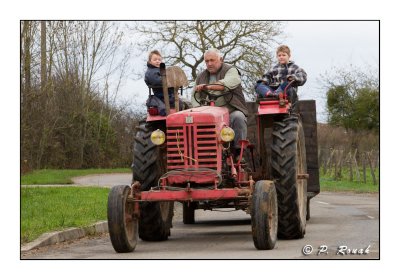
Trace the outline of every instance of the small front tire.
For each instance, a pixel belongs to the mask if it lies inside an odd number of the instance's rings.
[[[257,182],[252,196],[251,213],[252,234],[255,247],[259,250],[270,250],[274,248],[277,240],[278,222],[278,205],[276,189],[272,181],[263,180]]]
[[[138,238],[138,218],[134,214],[134,202],[129,202],[128,197],[130,190],[130,186],[119,185],[113,187],[110,192],[108,198],[108,208],[107,212],[108,218],[108,225],[110,237],[112,245],[116,252],[120,253],[133,252],[136,246]]]

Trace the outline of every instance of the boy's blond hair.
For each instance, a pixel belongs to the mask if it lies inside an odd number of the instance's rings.
[[[279,52],[283,52],[288,54],[288,56],[291,56],[291,52],[289,47],[286,45],[282,45],[278,47],[276,53],[277,55]]]
[[[150,52],[148,58],[148,62],[150,62],[153,55],[157,55],[161,57],[162,57],[160,52],[158,50],[154,50]]]

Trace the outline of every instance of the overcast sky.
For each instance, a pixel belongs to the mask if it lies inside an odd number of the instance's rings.
[[[322,75],[336,67],[345,68],[351,64],[355,66],[362,67],[372,66],[378,69],[379,59],[379,21],[285,21],[285,25],[283,36],[279,40],[290,47],[292,52],[292,58],[300,67],[304,68],[308,75],[308,81],[304,86],[299,88],[299,95],[301,99],[315,99],[317,103],[318,121],[322,122],[326,122],[325,105],[325,92],[320,82],[318,82]],[[143,104],[147,98],[148,90],[143,80],[134,81],[130,80],[121,91],[120,97],[124,99],[133,99],[135,104]],[[133,64],[142,69],[144,67],[137,63],[144,63],[136,58]]]
[[[324,97],[325,93],[317,79],[335,67],[346,68],[351,64],[359,68],[373,67],[378,71],[379,63],[379,21],[289,21],[285,30],[288,37],[284,42],[292,49],[292,59],[300,66],[305,69],[308,75],[308,81],[304,86],[299,88],[300,99],[314,99],[318,101],[317,105],[318,117],[319,121],[325,121],[325,116],[324,112],[325,106],[325,101]]]

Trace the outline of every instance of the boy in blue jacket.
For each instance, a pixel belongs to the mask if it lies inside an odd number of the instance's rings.
[[[152,88],[154,95],[164,103],[164,97],[163,93],[161,76],[160,71],[160,65],[162,61],[162,56],[158,50],[152,50],[149,54],[147,65],[147,70],[145,74],[145,82],[148,87]],[[169,101],[171,108],[174,108],[174,88],[168,88]],[[147,106],[152,106],[156,105],[160,103],[150,98],[146,101]],[[160,115],[165,115],[165,108],[160,108]]]
[[[307,79],[307,75],[306,72],[292,61],[290,61],[290,51],[289,47],[285,45],[282,45],[278,47],[276,52],[278,61],[279,63],[271,68],[267,73],[263,75],[263,79],[258,81],[257,82],[255,88],[257,95],[262,98],[272,96],[277,96],[284,91],[289,82],[294,81],[291,86],[287,91],[288,96],[291,103],[295,103],[297,100],[297,87],[304,85]]]

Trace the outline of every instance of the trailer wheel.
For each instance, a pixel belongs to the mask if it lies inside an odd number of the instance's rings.
[[[304,134],[302,124],[299,118],[292,116],[280,122],[275,122],[273,128],[273,143],[271,148],[272,152],[271,160],[272,172],[275,181],[278,198],[278,212],[279,216],[278,223],[278,238],[289,239],[303,238],[305,234],[307,205],[307,181],[298,175],[307,173],[307,168],[306,159]]]
[[[259,250],[270,250],[274,248],[277,239],[278,219],[278,206],[276,189],[272,181],[261,180],[255,184],[255,189],[252,195],[251,214],[252,233],[254,245]]]
[[[134,150],[134,155],[132,167],[133,173],[133,180],[141,182],[141,191],[148,191],[152,187],[157,186],[159,178],[166,172],[166,148],[162,146],[157,146],[152,143],[150,138],[151,132],[160,127],[152,126],[146,122],[142,122],[136,127],[137,131],[135,139]],[[140,202],[140,208],[139,231],[139,236],[142,240],[149,241],[160,241],[167,240],[172,226],[173,208],[174,202]]]
[[[108,227],[112,245],[116,252],[121,253],[132,252],[136,247],[138,236],[138,218],[133,215],[134,204],[127,201],[130,190],[130,186],[119,185],[113,187],[110,192],[108,198],[108,208],[107,212],[108,218]]]
[[[186,224],[194,224],[195,222],[195,206],[194,202],[184,202],[182,203],[183,211],[183,223]]]

